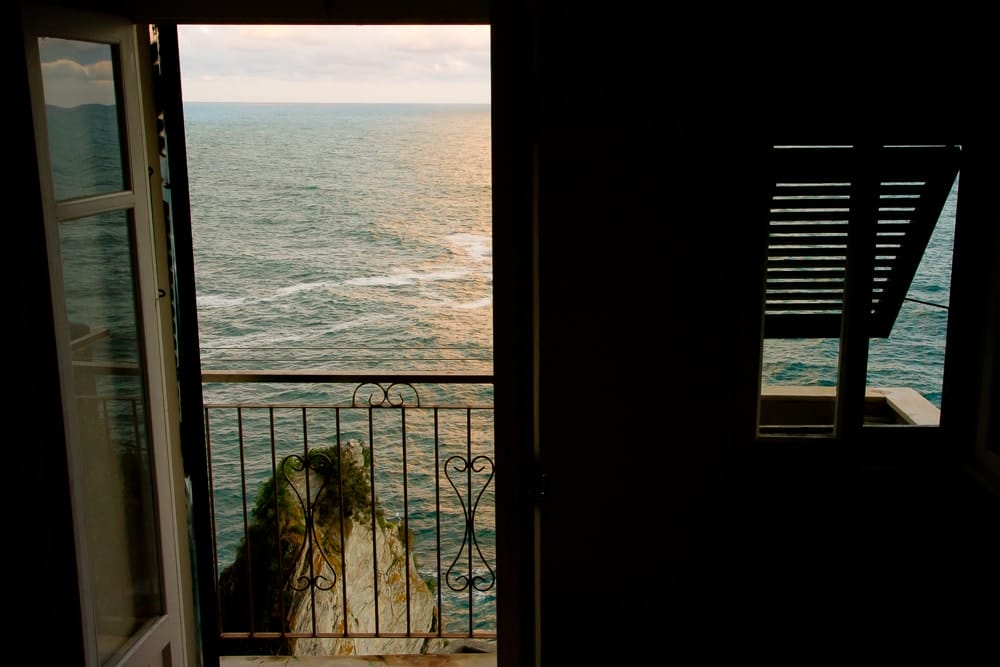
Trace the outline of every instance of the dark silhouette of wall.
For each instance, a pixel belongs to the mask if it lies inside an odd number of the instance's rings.
[[[760,251],[759,197],[766,194],[766,149],[782,143],[987,143],[981,97],[988,70],[948,43],[949,25],[895,25],[841,13],[842,22],[804,14],[782,22],[766,16],[646,17],[575,13],[569,3],[545,4],[540,25],[540,216],[541,446],[548,475],[542,534],[542,629],[545,654],[554,660],[567,651],[562,638],[595,632],[678,641],[702,630],[723,638],[746,632],[763,640],[776,631],[844,646],[872,640],[884,647],[903,637],[985,639],[971,630],[998,617],[976,601],[1000,592],[993,560],[999,556],[996,501],[973,485],[947,447],[968,452],[970,443],[952,442],[930,455],[893,455],[872,467],[860,442],[817,443],[807,448],[766,449],[753,441],[760,326],[760,285],[753,278]]]

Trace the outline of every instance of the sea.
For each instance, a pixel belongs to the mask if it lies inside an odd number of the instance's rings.
[[[207,368],[303,368],[333,370],[442,370],[486,372],[492,371],[491,160],[490,105],[226,104],[188,102],[184,107],[189,169],[202,364]]]
[[[418,371],[487,374],[492,372],[491,134],[489,105],[335,104],[236,104],[187,102],[184,107],[201,356],[203,369],[346,371],[372,373]],[[373,450],[377,499],[389,520],[406,518],[420,575],[439,593],[442,624],[448,632],[495,632],[496,570],[492,410],[442,411],[406,411],[406,474],[400,463],[403,454],[396,410],[375,411],[375,430],[367,430],[366,411],[343,411],[334,426],[332,410],[311,410],[307,429],[310,446],[328,446],[340,439],[357,440]],[[244,519],[260,485],[272,476],[268,414],[246,409],[238,426],[232,410],[209,409],[215,526],[220,571],[232,562],[244,531]],[[205,404],[343,405],[353,400],[341,384],[204,384]],[[492,386],[418,385],[420,405],[492,405]],[[299,454],[304,430],[297,410],[276,411],[277,457]],[[396,387],[392,397],[415,403],[408,389]],[[245,481],[238,472],[241,455],[249,475]],[[474,534],[465,532],[471,515]]]

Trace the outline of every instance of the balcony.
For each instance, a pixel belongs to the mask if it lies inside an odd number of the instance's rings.
[[[819,386],[763,386],[760,395],[759,428],[761,434],[807,435],[812,434],[831,435],[835,418],[837,387]],[[863,420],[864,426],[939,426],[940,410],[917,391],[909,387],[877,388],[868,387],[865,392]]]
[[[202,371],[213,541],[211,556],[218,593],[218,645],[225,665],[260,664],[261,656],[294,653],[296,662],[333,659],[320,656],[448,655],[454,664],[495,664],[496,616],[496,550],[492,374],[398,373],[369,374],[303,371],[225,371]]]

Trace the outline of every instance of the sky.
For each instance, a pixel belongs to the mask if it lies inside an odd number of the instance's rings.
[[[56,106],[71,107],[83,104],[113,104],[115,99],[111,48],[105,44],[53,38],[40,38],[39,46],[45,102]]]
[[[490,103],[490,26],[226,26],[186,25],[177,27],[184,101],[275,102],[381,102]]]

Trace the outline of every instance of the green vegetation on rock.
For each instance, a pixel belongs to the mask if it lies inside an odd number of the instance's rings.
[[[300,455],[288,456],[279,463],[276,474],[262,484],[258,492],[247,534],[239,544],[234,562],[223,570],[220,576],[221,626],[224,632],[248,632],[252,626],[254,633],[288,631],[287,617],[295,587],[302,586],[289,580],[304,549],[308,547],[307,530],[311,525],[313,538],[323,542],[315,545],[336,570],[340,567],[341,533],[346,538],[355,522],[371,524],[372,491],[368,473],[370,450],[361,446],[362,457],[352,456],[346,446],[311,449],[307,458]],[[248,640],[233,648],[227,641],[227,651],[245,654],[283,654],[285,647],[282,640]],[[383,529],[388,525],[376,501],[375,520]]]

